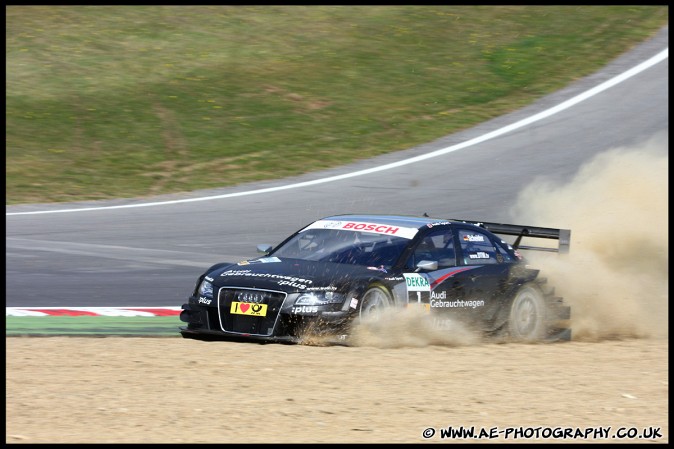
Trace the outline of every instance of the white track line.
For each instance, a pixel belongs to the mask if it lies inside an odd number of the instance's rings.
[[[146,207],[220,199],[272,192],[309,186],[341,180],[373,173],[403,166],[446,154],[487,141],[496,137],[531,124],[565,110],[614,86],[628,79],[668,58],[668,48],[649,59],[605,82],[553,107],[517,122],[461,143],[422,155],[368,169],[358,171],[315,180],[275,187],[211,196],[168,201],[112,206],[25,212],[6,213],[6,216],[75,212],[142,207]]]

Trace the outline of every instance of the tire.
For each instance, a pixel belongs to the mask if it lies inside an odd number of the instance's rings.
[[[548,312],[546,302],[543,294],[541,290],[532,284],[525,284],[515,295],[511,304],[507,327],[509,336],[511,340],[522,342],[535,342],[542,341],[546,338],[547,332],[547,318]]]
[[[366,320],[375,319],[385,310],[392,306],[392,296],[386,289],[377,285],[369,287],[363,296],[361,302],[358,315],[360,320]]]

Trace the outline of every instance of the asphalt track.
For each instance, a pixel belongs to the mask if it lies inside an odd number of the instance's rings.
[[[635,146],[657,135],[668,134],[668,26],[655,37],[622,56],[599,71],[527,107],[466,130],[417,147],[333,169],[288,179],[156,197],[80,203],[7,206],[6,211],[6,306],[19,308],[136,307],[178,308],[188,296],[198,275],[207,267],[219,261],[237,261],[256,256],[255,247],[258,243],[276,243],[307,223],[326,215],[346,213],[428,214],[432,216],[490,221],[509,221],[508,211],[521,189],[540,174],[554,180],[570,179],[586,161],[611,148]],[[156,325],[145,322],[153,317],[117,318],[118,327],[100,317],[75,320],[71,317],[7,317],[6,334],[97,333],[96,329],[107,329],[105,333],[126,334],[129,328],[149,329],[151,333],[172,335],[179,324],[176,317],[157,317]],[[657,55],[661,58],[650,67],[603,90],[596,88]],[[556,228],[558,223],[525,223]]]

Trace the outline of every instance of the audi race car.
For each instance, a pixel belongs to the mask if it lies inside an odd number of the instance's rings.
[[[571,333],[569,326],[570,310],[523,257],[519,250],[569,252],[570,230],[450,219],[385,215],[337,215],[320,219],[295,232],[278,245],[258,245],[259,257],[234,263],[220,263],[212,266],[199,277],[187,303],[182,305],[180,320],[188,324],[180,329],[182,337],[205,340],[246,340],[262,342],[301,343],[308,333],[331,336],[347,345],[349,334],[358,323],[388,308],[419,307],[435,326],[451,333],[451,322],[456,320],[486,336],[502,336],[515,341],[548,341],[569,340]],[[555,244],[546,246],[523,245],[522,238],[553,239]],[[515,237],[512,243],[502,239],[501,235]]]

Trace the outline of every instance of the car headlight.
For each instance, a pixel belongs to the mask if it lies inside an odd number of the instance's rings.
[[[338,304],[344,302],[344,295],[333,292],[309,292],[305,293],[300,293],[295,303],[297,305],[315,305]]]
[[[213,287],[212,283],[207,280],[204,279],[201,283],[198,289],[198,294],[203,297],[212,299],[213,297]]]

